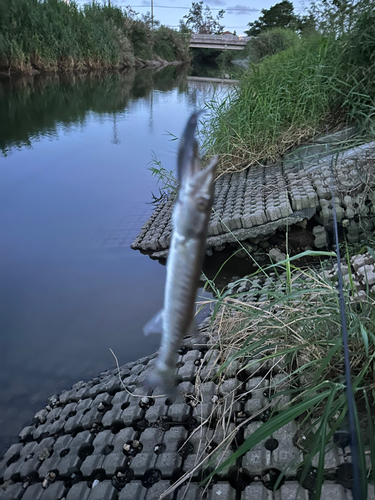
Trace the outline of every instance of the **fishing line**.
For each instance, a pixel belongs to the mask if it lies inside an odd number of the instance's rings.
[[[335,246],[338,269],[337,268],[338,278],[338,292],[340,312],[341,326],[345,365],[345,380],[348,404],[349,426],[352,462],[353,474],[353,486],[352,490],[353,500],[361,500],[360,476],[360,472],[358,454],[358,443],[355,420],[355,414],[356,412],[351,380],[350,364],[347,325],[343,287],[340,252],[339,245],[337,217],[335,203],[335,196],[333,162],[333,157],[330,163],[331,179],[331,190],[333,218],[333,227],[335,239]]]

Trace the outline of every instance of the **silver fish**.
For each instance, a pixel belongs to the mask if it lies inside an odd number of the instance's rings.
[[[158,330],[157,324],[162,334],[161,350],[157,359],[155,368],[148,380],[148,386],[152,388],[160,385],[167,393],[171,393],[176,384],[176,364],[178,357],[177,351],[181,347],[183,339],[193,325],[195,299],[205,251],[205,243],[210,216],[214,198],[214,175],[218,159],[216,156],[205,169],[201,170],[198,155],[198,146],[195,136],[195,132],[200,112],[193,114],[188,121],[180,145],[177,164],[178,168],[178,178],[180,185],[172,216],[173,229],[168,258],[163,310],[145,326],[144,331],[146,335]]]

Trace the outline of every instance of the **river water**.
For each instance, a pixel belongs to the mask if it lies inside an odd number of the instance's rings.
[[[165,267],[132,249],[130,245],[154,208],[150,203],[152,191],[157,193],[156,179],[151,176],[148,167],[153,151],[166,169],[174,169],[178,144],[169,133],[179,136],[190,113],[206,101],[226,94],[228,87],[215,90],[211,84],[188,82],[187,71],[182,68],[168,67],[162,70],[79,76],[30,77],[1,82],[0,91],[0,406],[0,455],[37,411],[43,407],[48,396],[66,389],[79,380],[87,379],[115,366],[109,347],[113,350],[122,364],[153,352],[159,347],[159,336],[143,337],[142,326],[162,307]]]

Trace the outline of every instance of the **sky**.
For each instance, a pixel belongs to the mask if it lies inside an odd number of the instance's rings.
[[[225,30],[233,32],[235,30],[238,35],[244,34],[248,23],[256,20],[260,15],[262,9],[267,9],[281,0],[212,0],[205,0],[203,4],[209,6],[215,18],[219,11],[224,8],[225,12],[224,19],[220,22],[225,26]],[[193,0],[111,0],[112,4],[124,7],[130,5],[132,9],[141,14],[145,14],[151,11],[151,1],[154,1],[154,19],[159,21],[163,24],[177,29],[180,19],[188,13]],[[302,0],[297,0],[293,2],[296,13],[302,14],[304,10]]]

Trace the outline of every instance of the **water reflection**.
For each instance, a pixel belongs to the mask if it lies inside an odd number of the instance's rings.
[[[180,67],[168,67],[163,70],[104,74],[39,76],[21,78],[0,84],[0,316],[1,326],[0,349],[0,454],[37,410],[41,408],[47,396],[115,365],[108,348],[113,348],[121,364],[152,352],[158,348],[159,338],[142,337],[142,325],[162,306],[165,269],[156,262],[132,250],[129,246],[152,211],[150,192],[158,190],[147,168],[153,150],[165,168],[174,170],[178,141],[171,141],[167,131],[178,136],[191,112],[213,93],[211,85],[204,89],[190,88],[186,78],[187,70]]]

